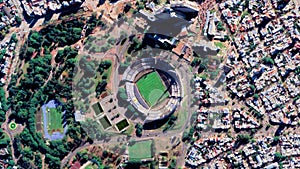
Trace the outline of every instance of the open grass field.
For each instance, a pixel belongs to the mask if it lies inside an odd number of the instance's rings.
[[[168,92],[164,93],[166,90],[166,88],[157,72],[153,72],[143,76],[142,78],[138,80],[136,84],[139,91],[141,95],[145,100],[150,107],[154,106],[158,101],[162,101],[163,100],[169,96],[169,94]]]
[[[62,132],[64,131],[62,122],[63,122],[62,116],[62,112],[59,111],[55,108],[46,108],[47,112],[48,125],[47,123],[47,125],[49,133],[52,133],[56,131]]]
[[[170,129],[173,130],[178,130],[182,128],[182,127],[185,123],[188,117],[188,111],[187,113],[188,106],[187,99],[182,102],[182,106],[180,110],[181,111],[176,111],[175,116],[176,114],[178,118],[177,119],[175,123],[175,126]]]
[[[147,140],[149,141],[142,141],[136,142],[131,146],[129,146],[129,160],[132,161],[139,161],[143,159],[150,158],[152,158],[152,147],[153,141],[151,140]]]
[[[213,43],[216,44],[214,45],[220,48],[226,48],[226,46],[223,46],[225,45],[221,42],[217,42]]]

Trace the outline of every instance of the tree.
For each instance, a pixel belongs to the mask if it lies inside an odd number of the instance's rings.
[[[82,29],[80,28],[73,28],[72,32],[74,33],[74,37],[75,39],[79,39],[81,35]]]
[[[124,8],[124,13],[125,13],[129,12],[132,7],[131,4],[127,3]]]
[[[278,143],[280,138],[278,137],[280,136],[274,136],[273,140],[274,138],[273,142],[275,143]]]
[[[222,22],[220,20],[217,24],[217,29],[220,31],[226,30],[225,29],[223,26]]]
[[[239,134],[237,137],[237,141],[241,143],[241,144],[245,144],[249,143],[252,138],[249,134]]]
[[[193,127],[191,128],[190,128],[189,132],[185,131],[184,132],[182,137],[182,141],[184,142],[187,141],[191,141],[193,137],[195,130]]]
[[[177,115],[176,117],[173,113],[169,118],[169,119],[163,130],[164,132],[168,130],[173,126],[174,126],[176,119],[177,121]]]
[[[81,124],[82,128],[86,131],[89,137],[89,138],[94,139],[101,140],[103,136],[102,135],[100,131],[101,131],[101,127],[99,123],[96,122],[91,119],[89,119],[85,122],[82,122]]]
[[[55,169],[59,169],[60,167],[60,159],[49,154],[46,154],[45,157],[45,162],[51,166],[51,168]]]
[[[16,38],[16,33],[13,33],[10,40],[12,43],[17,43],[18,41],[17,36]]]
[[[31,33],[28,39],[28,46],[32,47],[37,49],[37,48],[41,47],[42,43],[42,41],[40,41],[44,38],[43,37],[39,32],[34,31],[32,32]]]
[[[34,164],[39,168],[43,168],[42,163],[42,159],[41,155],[36,154],[34,160]]]
[[[286,156],[283,156],[280,152],[276,152],[274,155],[275,157],[275,161],[282,161],[286,159]]]
[[[258,100],[259,96],[258,94],[254,94],[253,98],[255,99],[253,100]]]
[[[201,63],[201,59],[199,58],[197,58],[195,57],[192,62],[191,65],[193,66],[197,66]]]
[[[176,158],[173,158],[171,161],[169,166],[168,169],[175,169],[176,167]]]
[[[105,72],[102,76],[102,79],[105,80],[108,78],[108,74],[106,73]]]
[[[1,87],[0,88],[0,104],[1,102],[0,110],[6,111],[7,109],[7,103],[4,89]],[[1,118],[1,114],[0,116]]]
[[[296,74],[300,74],[300,66],[298,66],[297,68],[296,66],[295,72]]]
[[[102,67],[100,68],[107,69],[111,67],[111,61],[109,60],[105,60],[101,62],[99,66],[99,68]]]
[[[252,91],[253,92],[254,92],[256,88],[255,87],[254,85],[251,85],[249,86]]]
[[[262,58],[263,63],[266,64],[274,65],[274,60],[272,58],[268,57],[263,57],[265,58]]]
[[[201,63],[199,66],[198,71],[198,73],[202,73],[205,69],[207,69],[206,65],[205,65]]]
[[[26,55],[25,58],[27,60],[29,60],[32,56],[35,50],[34,48],[30,47],[28,47],[25,55]]]
[[[99,82],[97,86],[96,87],[96,96],[100,96],[106,89],[107,83],[104,79],[104,81]]]
[[[15,18],[17,25],[20,25],[22,21],[22,20],[19,16],[15,16]]]
[[[225,41],[229,41],[230,39],[231,38],[227,35],[225,35],[224,38]]]
[[[29,148],[31,147],[25,147],[22,152],[22,156],[27,158],[28,159],[32,160],[33,158],[33,151]]]
[[[58,63],[59,63],[63,60],[64,56],[64,50],[58,50],[57,55],[55,57],[55,62]]]
[[[136,136],[141,137],[142,136],[143,126],[141,124],[137,123],[135,127],[136,129]]]
[[[27,119],[28,117],[28,113],[26,109],[20,109],[17,113],[17,117],[20,119]]]

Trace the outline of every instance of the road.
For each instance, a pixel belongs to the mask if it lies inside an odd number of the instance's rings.
[[[295,6],[299,8],[300,8],[300,1],[298,0],[294,0]]]

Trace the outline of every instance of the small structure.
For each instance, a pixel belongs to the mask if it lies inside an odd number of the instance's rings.
[[[75,111],[75,115],[74,113],[75,117],[75,121],[80,122],[85,120],[85,117],[80,110]]]
[[[6,15],[6,17],[7,15],[9,19],[13,18],[13,15],[11,13],[11,9],[5,6],[4,5],[3,10]]]

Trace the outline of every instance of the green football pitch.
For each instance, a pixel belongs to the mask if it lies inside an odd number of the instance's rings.
[[[48,123],[47,125],[49,133],[55,132],[56,131],[63,132],[63,128],[62,121],[63,121],[62,116],[62,112],[59,111],[55,108],[46,108],[47,112],[47,119]]]
[[[169,94],[168,92],[164,93],[166,90],[166,88],[161,79],[158,73],[156,71],[145,75],[137,81],[136,85],[141,95],[150,107],[151,107],[158,103],[158,102],[163,100],[169,96]]]
[[[139,161],[143,159],[151,158],[152,156],[152,150],[151,145],[152,147],[153,141],[151,140],[147,140],[149,141],[145,141],[135,142],[133,145],[129,146],[129,160],[132,161]]]

